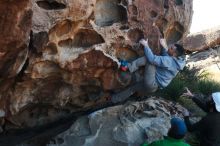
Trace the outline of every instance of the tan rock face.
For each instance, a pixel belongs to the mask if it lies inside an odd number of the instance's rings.
[[[197,33],[191,34],[184,39],[183,41],[183,45],[184,45],[186,50],[193,51],[202,51],[209,48],[214,47],[215,47],[220,44],[220,27],[214,27],[214,28],[202,31]]]
[[[3,78],[11,76],[15,76],[21,69],[27,57],[27,53],[28,53],[27,49],[31,27],[32,20],[31,22],[32,14],[31,5],[29,1],[30,0],[23,0],[19,1],[19,5],[17,1],[12,1],[2,0],[0,3],[0,20],[1,18],[0,25],[0,77]]]
[[[167,40],[169,44],[178,42],[187,34],[191,22],[192,10],[192,0],[186,0],[88,0],[34,0],[8,1],[4,0],[0,2],[0,16],[2,21],[0,23],[0,60],[0,71],[2,79],[1,84],[0,108],[6,112],[5,116],[9,120],[23,126],[34,125],[27,122],[30,117],[26,116],[28,110],[30,112],[38,105],[50,105],[50,109],[62,108],[63,110],[72,111],[80,110],[90,106],[94,107],[105,102],[111,92],[116,92],[124,88],[130,84],[131,76],[129,73],[122,73],[118,68],[118,59],[124,59],[130,61],[144,54],[142,48],[138,43],[141,38],[149,38],[149,43],[155,53],[160,53],[158,41],[159,37],[157,27]],[[39,112],[35,119],[37,122],[43,115],[50,119],[49,109],[45,111],[37,110]],[[24,121],[16,116],[24,117]],[[29,41],[29,49],[27,49],[28,43]]]
[[[106,108],[102,110],[95,112],[88,116],[84,116],[75,121],[70,128],[66,131],[60,134],[55,138],[55,142],[52,144],[48,144],[48,146],[69,146],[74,142],[75,146],[89,145],[102,146],[102,145],[109,146],[118,145],[116,146],[132,145],[130,146],[140,145],[147,141],[149,143],[163,138],[167,133],[170,127],[170,120],[173,116],[177,117],[182,117],[182,113],[185,109],[180,105],[175,103],[169,102],[159,98],[149,98],[142,102],[134,102],[128,103],[124,105],[116,106],[110,108]]]

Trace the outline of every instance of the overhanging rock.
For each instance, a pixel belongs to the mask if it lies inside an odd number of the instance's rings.
[[[118,64],[119,58],[130,61],[144,54],[142,48],[137,42],[142,38],[149,38],[149,43],[155,53],[160,53],[158,41],[159,37],[157,26],[169,43],[174,43],[179,41],[186,36],[191,22],[192,12],[192,0],[96,0],[26,0],[16,1],[0,0],[0,16],[2,21],[0,23],[0,75],[1,79],[0,88],[0,110],[4,112],[1,123],[6,129],[10,129],[12,125],[16,127],[28,127],[45,124],[49,120],[53,120],[58,118],[67,113],[84,109],[88,107],[95,107],[106,102],[107,97],[113,92],[118,92],[130,84],[130,74],[121,72],[118,68]],[[141,75],[142,71],[137,71]]]

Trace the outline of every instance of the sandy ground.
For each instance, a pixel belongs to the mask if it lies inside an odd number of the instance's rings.
[[[190,55],[191,56],[187,56],[187,64],[190,68],[194,68],[198,69],[200,73],[203,72],[208,73],[208,77],[218,82],[220,82],[220,47],[218,47],[214,49],[211,48],[207,50],[202,52],[198,52]]]

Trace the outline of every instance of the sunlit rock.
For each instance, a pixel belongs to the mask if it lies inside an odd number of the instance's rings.
[[[191,34],[184,39],[183,40],[183,45],[184,45],[186,50],[193,51],[202,51],[209,48],[215,47],[220,44],[220,27],[216,27],[211,29],[210,29],[195,33]]]
[[[1,0],[0,3],[0,77],[0,109],[5,113],[4,116],[9,122],[3,122],[9,130],[13,126],[27,127],[45,123],[47,122],[39,117],[46,117],[49,119],[55,115],[57,111],[73,112],[87,108],[93,108],[107,102],[109,96],[113,93],[118,92],[123,89],[132,84],[131,79],[131,73],[119,71],[119,59],[124,60],[131,61],[144,54],[142,46],[138,43],[141,38],[148,38],[153,51],[156,54],[160,53],[158,28],[161,33],[167,40],[169,44],[179,42],[187,35],[191,21],[192,13],[192,0],[180,0],[176,1],[166,0],[89,0],[25,0],[15,1]],[[37,110],[38,116],[31,114],[34,109],[38,109],[43,105],[46,110]],[[29,123],[29,119],[35,120],[40,122]],[[137,72],[142,77],[142,68]],[[56,118],[60,118],[61,113]]]
[[[93,145],[100,146],[104,145],[109,146],[115,145],[120,146],[133,146],[140,145],[145,141],[149,142],[149,143],[163,138],[163,136],[166,136],[168,131],[170,127],[170,119],[175,116],[182,117],[182,113],[185,108],[178,104],[159,98],[150,98],[144,101],[138,102],[128,103],[122,106],[117,106],[101,110],[80,118],[74,122],[70,129],[58,135],[54,140],[49,146],[71,146],[74,142],[74,146],[91,146]]]

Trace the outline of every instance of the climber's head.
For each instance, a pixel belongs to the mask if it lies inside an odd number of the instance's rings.
[[[168,54],[171,56],[178,57],[178,56],[182,56],[184,53],[184,49],[181,45],[177,44],[174,44],[170,46],[168,50]]]
[[[187,131],[186,125],[185,125],[184,121],[179,118],[172,118],[170,122],[171,122],[171,127],[168,132],[168,136],[172,138],[179,139],[185,138],[184,137]]]

